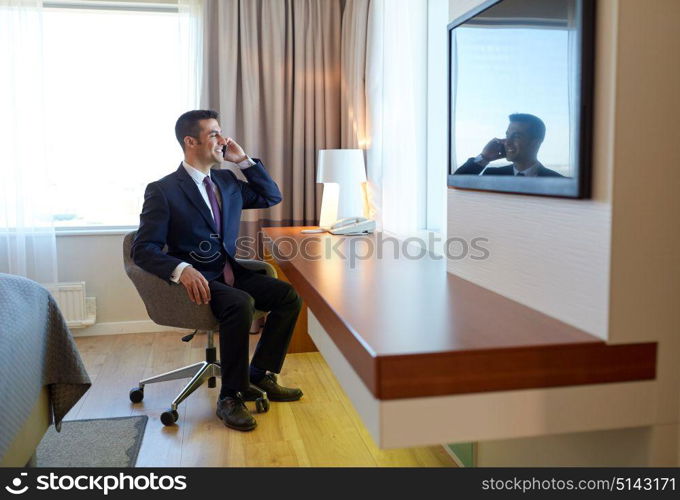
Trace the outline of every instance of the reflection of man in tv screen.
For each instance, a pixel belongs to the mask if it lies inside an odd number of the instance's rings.
[[[544,167],[537,159],[538,151],[545,137],[546,129],[545,125],[541,119],[531,114],[513,114],[509,116],[510,123],[506,132],[506,139],[493,138],[476,158],[471,158],[463,165],[455,171],[453,175],[497,175],[525,177],[563,177],[560,173]],[[513,164],[505,166],[486,168],[489,163],[504,157]]]

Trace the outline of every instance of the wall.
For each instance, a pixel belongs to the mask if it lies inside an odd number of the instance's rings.
[[[678,130],[680,75],[680,34],[677,27],[680,22],[680,3],[676,0],[656,0],[652,2],[639,2],[635,0],[620,0],[617,73],[616,128],[614,149],[615,161],[612,190],[612,237],[610,286],[609,339],[616,343],[644,340],[658,340],[658,422],[678,422],[680,398],[680,266],[679,252],[680,246],[680,169],[680,152],[678,148]]]
[[[680,101],[676,95],[680,84],[680,65],[676,64],[680,46],[680,34],[675,28],[680,20],[680,2],[669,0],[642,2],[635,0],[598,0],[597,25],[594,156],[594,195],[592,200],[576,201],[448,190],[448,236],[489,237],[490,259],[482,262],[449,261],[449,271],[583,329],[613,343],[651,340],[659,342],[655,399],[656,423],[651,432],[622,432],[613,436],[622,442],[654,443],[652,436],[666,436],[662,440],[668,447],[641,459],[644,463],[675,465],[680,463],[678,423],[680,416],[680,308],[676,307],[680,291],[680,267],[678,263],[680,198],[677,193],[680,186],[680,152],[677,148],[677,118],[680,114]],[[516,465],[532,463],[537,447],[557,445],[546,440],[530,440],[527,447],[510,441],[486,444],[487,456],[513,456]],[[601,437],[584,439],[569,435],[563,440],[565,455],[597,449]],[[473,0],[450,0],[450,20],[481,2]]]
[[[123,267],[122,249],[123,235],[119,234],[104,235],[57,236],[58,278],[60,282],[77,281],[86,281],[87,295],[97,298],[97,324],[91,328],[73,330],[75,335],[90,335],[100,333],[120,333],[126,331],[145,331],[151,326],[143,304],[132,284],[125,274]]]
[[[520,465],[524,467],[600,467],[604,465],[611,467],[667,466],[674,464],[676,450],[674,443],[678,439],[677,426],[657,426],[651,427],[552,435],[535,438],[522,438],[503,441],[481,442],[476,445],[476,467],[511,467]]]

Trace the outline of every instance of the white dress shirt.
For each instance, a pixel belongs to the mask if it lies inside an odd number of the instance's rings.
[[[540,163],[535,163],[535,164],[521,172],[522,173],[523,173],[525,177],[533,177],[537,176],[538,166],[539,168]],[[520,172],[513,163],[513,171],[515,176],[517,176]]]
[[[192,166],[183,160],[182,164],[188,174],[196,184],[196,185],[212,216],[214,216],[206,188],[203,182],[207,175]],[[185,268],[192,265],[183,261],[171,272],[170,280],[176,283],[179,283],[180,276]],[[249,168],[256,163],[249,157],[236,165],[243,170]],[[220,204],[221,204],[221,196],[215,184],[215,193]]]
[[[537,176],[537,172],[541,162],[537,162],[529,168],[523,171],[524,176],[529,177],[533,177]],[[490,163],[480,154],[472,160],[476,163],[480,164],[486,161],[488,163],[484,168],[478,175],[483,175]],[[520,172],[513,162],[513,175],[516,176]]]

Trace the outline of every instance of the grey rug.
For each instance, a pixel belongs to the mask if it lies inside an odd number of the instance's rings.
[[[148,419],[147,415],[104,419],[64,421],[58,434],[52,425],[39,445],[36,454],[38,467],[114,467],[118,468],[131,467],[135,465]]]

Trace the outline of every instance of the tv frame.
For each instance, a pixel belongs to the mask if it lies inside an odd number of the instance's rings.
[[[453,175],[453,171],[461,165],[453,165],[451,152],[453,111],[451,71],[452,67],[452,31],[464,23],[505,0],[487,0],[453,20],[448,26],[448,136],[447,140],[448,176],[447,187],[471,190],[569,198],[582,199],[591,198],[592,168],[593,121],[595,44],[596,0],[578,0],[578,19],[580,67],[581,80],[580,87],[578,145],[578,163],[575,178],[568,179],[544,177],[520,178],[509,176],[495,176]]]

